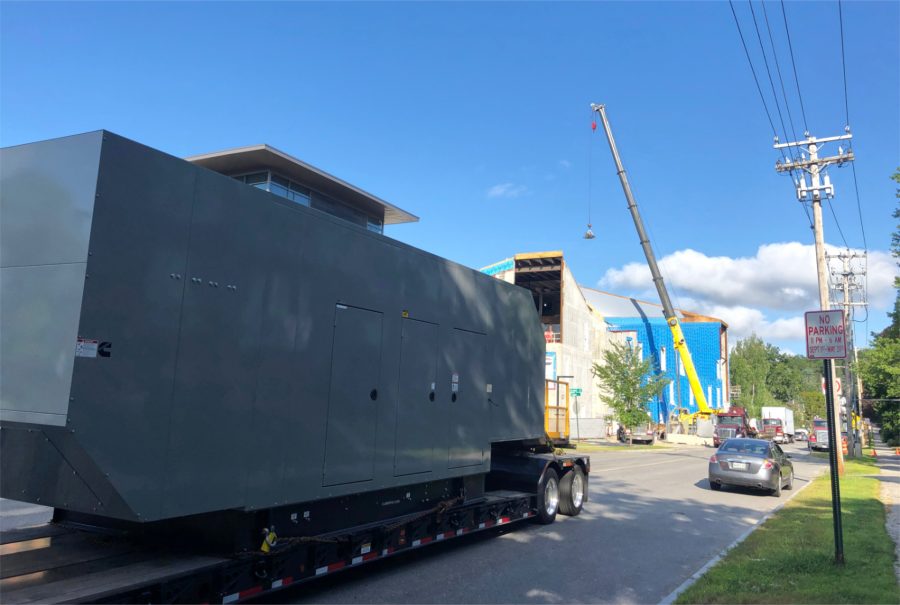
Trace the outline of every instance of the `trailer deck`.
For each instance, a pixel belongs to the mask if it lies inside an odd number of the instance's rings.
[[[534,494],[509,490],[495,490],[475,502],[314,537],[277,540],[269,552],[259,551],[220,557],[149,546],[126,536],[52,524],[3,532],[0,550],[0,588],[7,603],[167,603],[190,602],[233,603],[413,549],[534,517]]]

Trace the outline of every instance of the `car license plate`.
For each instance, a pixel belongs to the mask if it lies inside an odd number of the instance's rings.
[[[731,462],[731,468],[734,470],[746,470],[749,468],[749,464],[745,462]]]

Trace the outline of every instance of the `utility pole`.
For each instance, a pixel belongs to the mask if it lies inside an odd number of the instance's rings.
[[[822,213],[822,202],[823,194],[828,198],[834,198],[834,188],[828,174],[822,172],[830,165],[841,165],[854,159],[853,150],[844,151],[840,146],[837,155],[832,156],[819,157],[819,150],[827,143],[853,139],[847,127],[847,133],[843,135],[818,139],[804,132],[806,139],[801,141],[774,144],[774,148],[780,150],[793,147],[805,148],[809,155],[808,160],[801,152],[801,159],[782,162],[776,162],[776,172],[788,172],[793,176],[795,169],[800,175],[795,181],[797,197],[800,202],[810,201],[813,209],[815,248],[820,304],[820,310],[830,310],[829,286],[825,253]],[[829,409],[829,416],[834,414],[836,421],[829,429],[830,433],[831,451],[837,455],[835,465],[840,476],[844,473],[843,455],[841,449],[840,410],[840,400],[834,401],[833,394],[830,400],[826,392],[826,405]],[[834,369],[831,360],[825,360],[823,364],[827,382],[833,385],[835,381]],[[807,184],[807,174],[811,176]]]
[[[852,150],[845,151],[839,146],[837,156],[819,157],[819,151],[826,143],[853,139],[847,126],[843,135],[818,139],[805,132],[806,140],[781,144],[776,141],[775,148],[780,150],[793,147],[805,147],[809,155],[809,159],[801,152],[801,159],[776,163],[776,171],[793,174],[796,169],[800,175],[795,181],[798,201],[810,201],[813,206],[815,246],[820,304],[820,309],[824,311],[830,310],[821,205],[823,192],[828,198],[834,197],[834,189],[827,174],[822,178],[822,170],[833,164],[841,165],[854,159]],[[826,407],[830,446],[829,454],[835,550],[835,562],[841,566],[844,562],[839,476],[843,471],[843,461],[841,441],[839,399],[836,405],[834,394],[834,371],[832,359],[824,359],[823,364],[826,387]],[[807,173],[811,178],[811,184],[807,184]]]
[[[848,341],[851,347],[848,357],[843,366],[843,383],[847,402],[846,411],[848,426],[849,446],[850,456],[861,455],[861,448],[858,431],[858,427],[854,426],[854,420],[859,414],[859,390],[851,372],[851,357],[854,361],[857,359],[852,316],[852,307],[866,305],[865,294],[856,275],[864,275],[865,271],[859,272],[852,269],[851,262],[855,259],[867,259],[865,254],[848,250],[834,255],[826,254],[826,261],[837,260],[841,262],[840,272],[832,270],[832,274],[839,282],[834,284],[837,295],[832,307],[843,308]],[[853,292],[859,292],[862,294],[855,297]]]

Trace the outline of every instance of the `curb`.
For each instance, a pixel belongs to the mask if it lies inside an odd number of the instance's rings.
[[[822,473],[819,473],[799,489],[794,490],[792,495],[777,506],[757,521],[735,540],[722,550],[674,590],[661,600],[658,605],[672,605],[679,595],[686,590],[702,577],[708,570],[716,564],[731,550],[748,538],[751,534],[776,513],[780,511],[784,506],[805,489]]]

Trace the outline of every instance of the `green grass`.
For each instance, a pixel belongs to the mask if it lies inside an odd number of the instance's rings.
[[[879,481],[869,475],[877,474],[872,457],[846,461],[845,474],[841,481],[841,492],[845,566],[835,566],[829,476],[823,474],[726,556],[677,599],[677,603],[900,603],[900,589],[893,571],[894,545],[885,529],[885,510],[878,498]]]
[[[868,455],[864,455],[859,458],[849,458],[844,455],[845,464],[851,461],[859,465],[873,467],[877,467],[876,457]],[[828,460],[829,456],[829,452],[809,452],[811,457]],[[869,472],[871,473],[871,467]],[[877,472],[873,474],[878,474]]]

